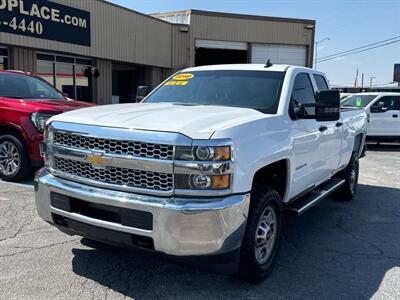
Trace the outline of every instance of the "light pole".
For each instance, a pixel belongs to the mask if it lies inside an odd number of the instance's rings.
[[[370,77],[370,88],[372,88],[372,85],[373,79],[377,78],[375,77]]]
[[[317,69],[318,52],[318,45],[325,41],[327,41],[332,40],[328,37],[327,37],[323,39],[322,39],[319,41],[315,42],[315,69]]]

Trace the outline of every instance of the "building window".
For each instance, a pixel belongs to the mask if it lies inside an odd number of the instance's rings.
[[[91,86],[89,82],[89,78],[85,76],[85,71],[88,67],[88,64],[82,65],[77,64],[76,66],[75,64],[75,73],[76,93],[76,98],[79,99],[90,99],[91,91]]]
[[[38,75],[48,82],[52,85],[54,86],[55,85],[54,74],[54,63],[49,61],[38,60],[37,63],[37,65]]]
[[[90,79],[85,76],[85,70],[93,65],[91,59],[86,59],[71,57],[39,53],[37,56],[37,74],[41,77],[71,98],[83,101],[92,102],[92,84]]]
[[[0,48],[0,70],[7,70],[9,67],[8,50],[7,48]]]
[[[55,66],[56,71],[55,76],[55,85],[57,89],[61,91],[69,97],[75,99],[75,94],[74,73],[74,66],[73,64],[63,63],[59,63],[57,62]]]

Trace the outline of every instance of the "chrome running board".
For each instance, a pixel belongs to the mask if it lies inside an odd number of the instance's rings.
[[[287,205],[286,210],[290,213],[298,215],[302,214],[326,197],[339,188],[345,183],[345,180],[337,178],[333,178],[328,181],[318,186],[306,194],[295,200]]]

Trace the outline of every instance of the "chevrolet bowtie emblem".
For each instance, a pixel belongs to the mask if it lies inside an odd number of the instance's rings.
[[[92,153],[87,155],[85,160],[89,163],[95,168],[105,168],[106,165],[110,163],[111,163],[112,159],[111,158],[103,157],[105,156],[101,153]]]

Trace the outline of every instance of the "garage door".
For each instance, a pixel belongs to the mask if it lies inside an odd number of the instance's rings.
[[[303,66],[307,66],[307,47],[305,46],[279,45],[265,44],[252,44],[252,48],[251,63],[266,63],[267,60],[270,59],[272,63],[279,64],[287,64]]]
[[[243,42],[232,42],[224,41],[204,40],[196,40],[195,44],[196,48],[220,49],[241,50],[247,50],[247,43]]]

